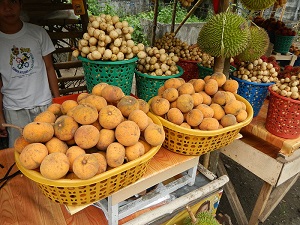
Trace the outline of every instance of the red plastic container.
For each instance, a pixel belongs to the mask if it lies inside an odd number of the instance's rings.
[[[187,82],[192,79],[199,79],[199,69],[197,65],[198,61],[194,61],[190,60],[179,59],[178,63],[176,64],[183,68],[184,71],[182,76],[180,77],[182,78]]]
[[[76,94],[73,94],[59,97],[55,98],[52,99],[52,102],[55,103],[62,104],[64,101],[69,100],[77,100],[77,98],[80,93]]]
[[[267,130],[271,133],[275,135],[283,138],[290,139],[298,138],[300,135],[300,100],[295,100],[288,98],[282,96],[273,91],[269,85],[269,91],[270,93],[268,109],[265,126]]]

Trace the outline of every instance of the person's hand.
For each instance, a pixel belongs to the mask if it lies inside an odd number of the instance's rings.
[[[3,125],[2,127],[2,122],[0,125],[0,138],[4,138],[7,137],[8,134],[6,129]]]

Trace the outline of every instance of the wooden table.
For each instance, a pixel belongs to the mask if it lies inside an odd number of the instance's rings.
[[[231,144],[221,149],[221,153],[233,160],[245,168],[264,181],[264,182],[252,213],[250,220],[248,222],[231,182],[225,185],[224,189],[232,207],[239,225],[253,225],[266,220],[273,210],[297,180],[300,172],[300,138],[294,139],[284,139],[271,134],[265,128],[265,119],[267,114],[268,104],[268,100],[266,100],[258,116],[254,118],[252,122],[241,131],[243,138],[236,140]],[[221,160],[219,160],[219,167],[218,165],[219,174],[223,175],[227,173]]]
[[[1,225],[10,224],[17,225],[26,223],[32,225],[45,225],[84,224],[90,224],[88,225],[99,224],[104,225],[108,223],[103,211],[93,206],[89,206],[72,215],[68,211],[64,205],[61,205],[50,200],[44,196],[38,187],[38,185],[23,175],[18,175],[7,182],[5,186],[0,191],[0,217]],[[164,180],[177,173],[193,167],[198,161],[199,157],[195,156],[186,156],[177,154],[161,148],[151,161],[147,172],[140,182],[142,185],[138,186],[134,185],[136,192],[129,191],[128,187],[126,195],[123,191],[119,192],[125,194],[125,196],[121,198],[116,192],[116,196],[121,199],[117,199],[111,196],[111,202],[117,202],[131,195],[137,193],[148,186],[152,183],[156,183]],[[3,177],[8,169],[14,161],[13,149],[5,149],[0,151],[0,164],[4,166],[4,168],[0,168],[0,177]],[[17,170],[16,165],[11,172],[12,173]],[[145,182],[146,179],[153,180],[149,183]],[[118,224],[123,223],[120,220]],[[164,176],[160,176],[160,174],[164,174]]]

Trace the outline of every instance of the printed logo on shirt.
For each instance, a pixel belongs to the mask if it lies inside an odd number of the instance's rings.
[[[31,52],[30,48],[19,48],[14,45],[11,50],[10,60],[10,64],[12,67],[13,71],[14,71],[18,74],[14,74],[13,77],[26,76],[30,75],[31,74],[30,72],[33,68],[34,62],[34,58]]]

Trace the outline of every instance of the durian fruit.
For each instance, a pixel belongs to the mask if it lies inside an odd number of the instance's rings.
[[[199,212],[196,216],[196,220],[194,223],[192,220],[189,216],[184,219],[183,224],[186,225],[220,225],[220,224],[215,218],[212,214],[211,212],[203,211],[204,212]]]
[[[250,31],[248,23],[246,19],[239,15],[231,12],[223,12],[215,15],[204,25],[200,31],[198,36],[197,43],[202,51],[207,53],[214,57],[223,57],[228,58],[233,57],[239,54],[244,51],[247,46],[250,36]]]
[[[266,53],[267,50],[270,42],[269,37],[267,33],[263,28],[255,26],[251,26],[250,29],[250,40],[246,49],[240,54],[235,58],[239,59],[241,61],[252,61],[259,58]]]
[[[273,4],[277,1],[275,0],[241,0],[241,2],[247,9],[256,11],[261,10],[263,10],[270,7],[270,6],[275,5]]]

